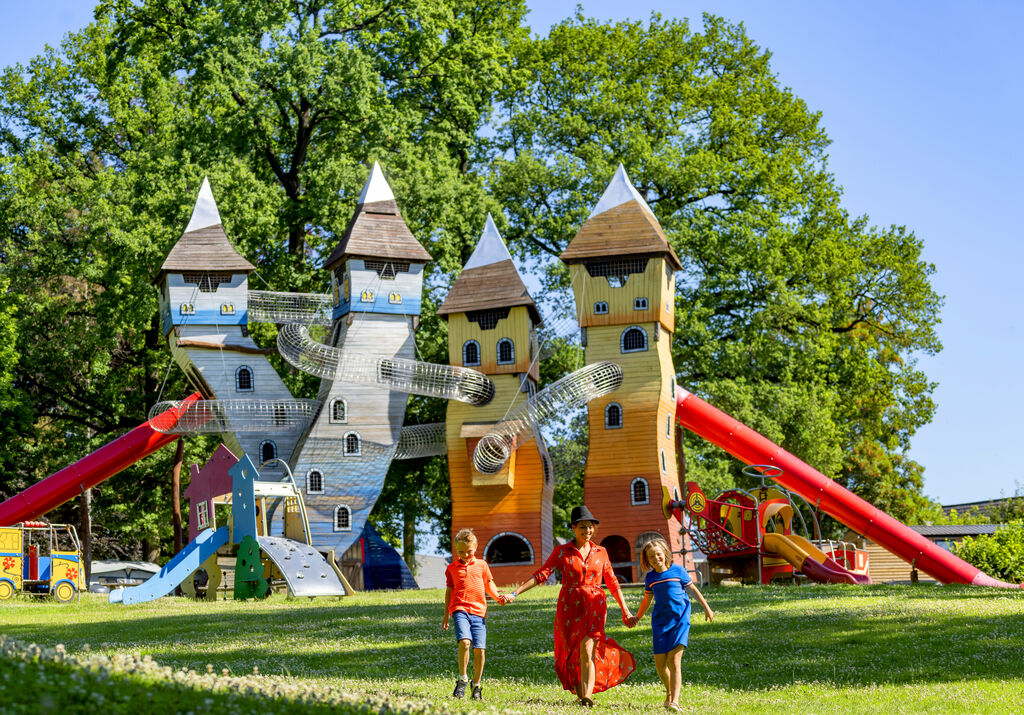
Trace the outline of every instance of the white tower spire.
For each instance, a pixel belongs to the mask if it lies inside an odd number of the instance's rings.
[[[220,224],[222,223],[216,203],[207,177],[204,177],[190,220],[186,228],[185,233]]]
[[[375,160],[370,175],[357,202],[358,205],[375,202],[394,200],[394,195],[378,163]]]
[[[473,253],[465,265],[463,270],[479,267],[513,259],[498,231],[491,215],[488,213],[481,237]]]
[[[635,199],[647,212],[653,213],[644,199],[632,184],[621,162],[599,201],[588,218],[592,218],[611,209]]]

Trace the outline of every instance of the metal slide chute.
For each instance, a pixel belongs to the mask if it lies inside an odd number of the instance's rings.
[[[779,485],[799,495],[845,525],[943,583],[956,583],[1009,588],[1020,588],[1024,586],[1001,581],[992,577],[940,547],[830,479],[750,428],[682,388],[677,388],[676,420],[682,426],[718,446],[747,464],[768,465],[781,469],[782,473],[774,478]]]

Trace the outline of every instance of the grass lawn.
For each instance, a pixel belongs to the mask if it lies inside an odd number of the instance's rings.
[[[104,596],[84,595],[79,603],[66,605],[18,598],[0,608],[0,713],[78,712],[133,713],[172,709],[194,712],[371,712],[502,711],[539,713],[578,711],[574,697],[561,689],[552,667],[552,621],[558,587],[540,587],[503,609],[492,605],[488,620],[488,653],[483,704],[449,699],[455,672],[454,636],[441,630],[443,591],[375,592],[338,600],[289,601],[278,595],[266,601],[203,603],[171,598],[134,606],[108,605]],[[697,606],[689,650],[684,656],[684,710],[695,713],[868,712],[1019,712],[1024,702],[1024,592],[965,587],[907,586],[809,586],[706,589],[706,597],[719,618],[708,625]],[[617,607],[610,603],[608,633],[635,654],[639,667],[625,684],[595,697],[598,709],[612,712],[658,712],[664,695],[650,656],[649,620],[630,632],[621,625]],[[25,655],[29,642],[51,649],[61,643],[70,659],[49,649]],[[627,589],[627,598],[635,611],[642,592]],[[96,692],[104,699],[96,708],[86,698]]]

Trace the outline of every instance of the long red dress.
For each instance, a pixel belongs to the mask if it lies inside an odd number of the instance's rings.
[[[636,667],[633,656],[605,634],[607,607],[606,595],[601,587],[602,579],[613,594],[621,589],[605,549],[593,543],[585,561],[573,541],[555,548],[542,567],[533,576],[537,584],[543,584],[555,569],[560,571],[562,579],[554,623],[554,656],[556,673],[565,690],[575,692],[580,679],[579,645],[586,636],[595,638],[595,694],[622,683]]]

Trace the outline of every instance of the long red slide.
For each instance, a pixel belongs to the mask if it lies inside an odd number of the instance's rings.
[[[748,464],[776,466],[783,472],[775,479],[781,486],[796,493],[829,515],[941,582],[1024,589],[1024,584],[1017,585],[998,580],[950,553],[846,489],[745,425],[685,390],[677,387],[676,419],[679,424]]]
[[[162,447],[175,441],[180,435],[162,433],[155,430],[151,423],[155,420],[176,421],[190,404],[202,398],[197,391],[181,402],[178,406],[158,415],[71,465],[44,479],[0,504],[0,526],[8,526],[23,521],[36,519],[94,486],[113,476]]]

